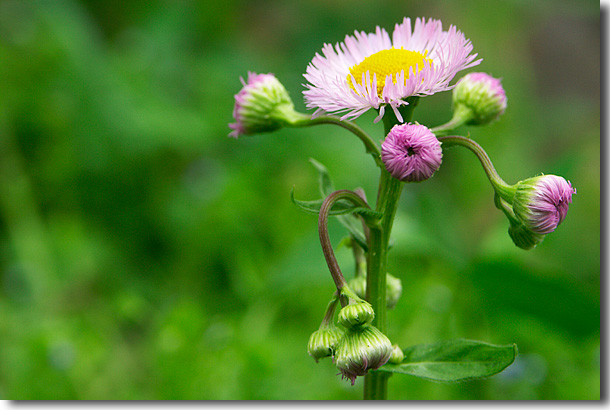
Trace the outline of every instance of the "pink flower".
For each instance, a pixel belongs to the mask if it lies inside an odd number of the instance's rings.
[[[395,26],[392,37],[383,29],[377,27],[375,33],[355,32],[353,36],[346,36],[344,42],[335,45],[325,44],[321,54],[316,54],[306,70],[305,77],[309,83],[304,93],[307,108],[316,108],[314,117],[324,112],[346,112],[341,119],[354,119],[372,108],[380,110],[375,123],[383,117],[386,106],[390,106],[398,119],[403,122],[397,107],[408,104],[406,98],[413,96],[424,96],[451,89],[450,82],[459,71],[479,64],[481,60],[475,60],[477,54],[470,54],[473,48],[471,42],[454,26],[443,32],[441,20],[416,19],[413,29],[409,18],[405,18],[402,23]]]
[[[441,144],[430,130],[426,127],[422,125],[409,123],[396,125],[391,129],[388,135],[382,144],[382,160],[388,172],[395,178],[405,182],[419,182],[430,178],[439,167],[442,161],[442,155]]]
[[[554,175],[543,175],[518,182],[517,189],[513,202],[513,210],[515,214],[524,224],[528,228],[532,231],[539,234],[547,234],[553,232],[556,228],[565,218],[568,211],[569,205],[572,201],[572,195],[576,194],[576,190],[572,187],[570,182],[561,177]]]

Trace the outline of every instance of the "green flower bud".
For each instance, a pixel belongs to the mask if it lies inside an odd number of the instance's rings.
[[[388,273],[386,280],[386,305],[389,310],[395,307],[402,293],[402,285],[401,280]]]
[[[338,346],[335,356],[335,364],[340,371],[343,378],[349,379],[353,385],[357,376],[362,376],[366,374],[369,369],[377,369],[388,361],[392,353],[392,345],[389,339],[375,327],[370,325],[366,325],[358,330],[350,330],[346,331]]]
[[[308,346],[308,354],[313,357],[316,362],[321,358],[333,356],[343,335],[344,331],[333,325],[320,329],[312,333],[309,339]]]
[[[349,282],[348,286],[353,290],[356,295],[363,299],[366,297],[366,277],[365,275],[361,275],[354,278]]]
[[[247,83],[242,78],[243,87],[235,97],[235,103],[233,114],[236,122],[228,125],[233,131],[228,135],[235,138],[244,135],[251,135],[278,130],[284,126],[292,124],[300,119],[307,118],[304,114],[297,113],[294,109],[294,105],[286,89],[273,74],[263,74],[249,73]]]
[[[386,306],[389,310],[395,307],[402,293],[402,285],[400,279],[388,273],[386,280]],[[349,286],[359,297],[364,299],[366,294],[366,276],[357,276],[349,282]]]
[[[357,302],[348,304],[339,311],[338,318],[338,323],[348,329],[358,329],[363,326],[371,323],[376,316],[371,304],[365,301],[359,301]]]
[[[454,117],[463,117],[465,123],[471,125],[482,125],[487,124],[493,121],[503,114],[507,105],[507,99],[503,88],[499,79],[496,79],[485,73],[476,72],[465,75],[457,84],[453,91],[453,95]]]
[[[388,363],[397,364],[403,363],[402,362],[404,358],[404,354],[403,352],[398,345],[394,344],[392,347],[392,351],[389,361],[388,359]]]
[[[544,240],[545,235],[539,234],[534,232],[529,229],[524,225],[520,223],[511,221],[510,219],[510,223],[508,231],[509,235],[516,246],[522,249],[526,250],[530,250],[540,243]]]

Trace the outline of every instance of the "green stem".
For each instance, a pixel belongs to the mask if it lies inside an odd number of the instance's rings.
[[[334,314],[336,309],[337,303],[339,301],[341,294],[339,289],[333,295],[333,296],[327,307],[324,317],[319,328],[322,329],[330,327],[333,323]]]
[[[291,124],[294,127],[304,127],[325,124],[332,124],[337,125],[351,132],[359,138],[364,143],[366,150],[366,152],[372,155],[377,165],[383,167],[381,160],[381,154],[380,149],[378,146],[367,133],[354,123],[350,121],[342,121],[339,117],[327,115],[314,118],[307,117],[295,122]]]
[[[465,147],[472,151],[477,157],[481,163],[492,186],[495,191],[501,198],[510,203],[512,202],[516,189],[514,186],[509,185],[500,177],[487,154],[479,144],[468,138],[461,136],[448,136],[444,137],[438,137],[438,140],[442,142],[444,147],[450,147],[456,145]]]
[[[376,207],[376,211],[382,213],[380,228],[370,229],[367,271],[367,292],[366,299],[372,306],[376,315],[373,323],[381,332],[386,333],[386,292],[387,256],[389,241],[394,219],[397,211],[399,199],[403,186],[402,182],[392,177],[386,169],[382,166]],[[387,400],[387,384],[390,373],[371,371],[365,376],[364,387],[364,400]],[[412,118],[414,108],[417,104],[417,99],[411,99],[409,105],[400,107],[400,111],[405,123],[409,122]],[[385,135],[387,135],[393,126],[399,123],[391,110],[384,115],[384,123]]]
[[[472,110],[464,105],[458,105],[455,109],[452,119],[448,122],[442,125],[432,128],[431,130],[436,136],[444,135],[457,128],[463,125],[467,122],[472,118]]]

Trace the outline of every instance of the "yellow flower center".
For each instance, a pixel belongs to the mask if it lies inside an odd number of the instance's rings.
[[[397,76],[403,69],[405,73],[405,80],[409,78],[409,72],[411,67],[415,68],[416,64],[420,71],[423,67],[425,59],[432,64],[432,60],[426,57],[427,52],[424,54],[418,52],[406,50],[403,48],[397,49],[393,48],[382,50],[365,58],[363,61],[350,68],[350,75],[347,76],[348,83],[355,92],[356,90],[351,78],[352,74],[358,84],[362,85],[362,75],[368,71],[372,80],[374,74],[376,74],[377,80],[377,94],[381,98],[387,75],[392,75],[393,84],[397,84]]]

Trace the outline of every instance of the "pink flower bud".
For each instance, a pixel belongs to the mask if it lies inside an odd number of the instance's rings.
[[[556,228],[566,217],[568,211],[569,205],[572,201],[572,195],[576,193],[570,182],[561,177],[554,175],[542,175],[519,182],[517,186],[517,190],[513,202],[513,209],[515,214],[523,223],[528,228],[532,231],[539,234],[547,234],[553,232]]]
[[[442,161],[442,155],[441,144],[430,130],[425,125],[411,124],[400,124],[393,127],[382,144],[382,159],[388,172],[395,178],[405,182],[419,182],[430,178],[439,167]]]
[[[466,107],[469,119],[466,123],[473,125],[482,125],[487,124],[497,119],[505,112],[507,105],[507,98],[504,90],[501,84],[501,80],[482,72],[474,72],[466,75],[459,81],[453,91],[453,100],[454,110],[460,112],[464,112],[459,110],[460,106]]]

